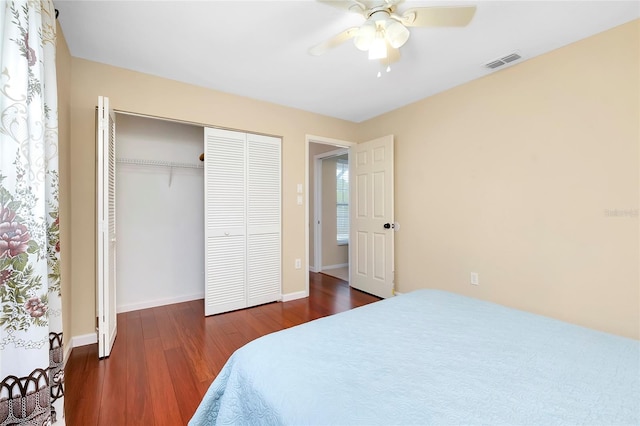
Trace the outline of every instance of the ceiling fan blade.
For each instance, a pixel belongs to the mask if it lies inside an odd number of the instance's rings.
[[[448,7],[426,7],[409,9],[402,13],[402,22],[405,26],[412,27],[463,27],[469,24],[476,11],[476,6],[462,6]]]
[[[317,0],[318,2],[337,8],[360,14],[363,14],[367,8],[366,5],[356,0]]]
[[[352,38],[357,34],[358,27],[352,27],[317,45],[310,48],[309,53],[314,56],[319,56],[325,53],[329,50],[338,46],[339,45]]]

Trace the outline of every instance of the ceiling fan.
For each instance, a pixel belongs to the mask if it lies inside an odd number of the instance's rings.
[[[411,8],[401,12],[397,11],[397,6],[404,0],[316,0],[322,3],[361,15],[365,20],[361,26],[349,28],[308,50],[311,55],[318,56],[323,54],[348,40],[353,39],[355,46],[360,50],[368,52],[368,58],[381,60],[383,64],[387,65],[400,59],[399,48],[406,43],[410,35],[409,27],[463,27],[469,24],[475,13],[477,6],[444,6]]]

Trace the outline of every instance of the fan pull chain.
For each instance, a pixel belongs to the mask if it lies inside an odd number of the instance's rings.
[[[387,64],[386,69],[385,68],[386,73],[389,73],[391,70],[390,64]],[[380,69],[377,74],[377,78],[380,78],[382,76],[382,72]],[[381,69],[383,66],[384,65],[381,65]]]

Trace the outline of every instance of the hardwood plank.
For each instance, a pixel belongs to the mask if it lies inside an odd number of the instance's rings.
[[[264,334],[257,330],[250,322],[252,318],[250,314],[248,313],[249,309],[241,310],[229,313],[229,317],[233,324],[235,324],[238,332],[248,341],[256,339]]]
[[[165,350],[178,347],[180,347],[179,330],[175,328],[175,321],[173,311],[176,305],[169,305],[153,308],[154,315],[158,329],[158,333],[161,339]]]
[[[184,354],[187,358],[196,382],[204,381],[214,376],[204,354],[204,348],[207,339],[204,333],[205,328],[204,323],[205,317],[192,309],[185,309],[177,312],[175,316],[176,323],[176,327],[182,331],[180,338]],[[184,305],[188,306],[189,302]]]
[[[352,289],[345,282],[333,277],[310,273],[310,297],[284,303],[273,303],[204,318],[204,303],[200,300],[118,314],[118,334],[110,358],[98,361],[96,344],[72,349],[65,371],[65,387],[66,423],[71,426],[102,425],[172,425],[187,424],[209,386],[233,352],[251,340],[276,331],[379,300],[377,297]]]
[[[139,310],[143,334],[144,339],[152,339],[159,336],[159,331],[157,325],[156,318],[152,309]]]
[[[146,358],[147,373],[149,380],[149,391],[152,396],[152,404],[155,422],[155,425],[165,425],[169,426],[178,425],[182,423],[178,401],[172,382],[169,365],[166,360],[161,339],[158,337],[151,339],[145,339],[144,343]]]
[[[126,395],[127,383],[127,323],[127,314],[119,314],[117,318],[117,325],[118,333],[109,358],[99,362],[105,367],[104,387],[100,404],[100,412],[98,420],[98,425],[105,425],[126,424],[126,410],[121,408],[127,403],[123,399],[123,392],[126,397]]]
[[[242,317],[238,318],[245,323],[256,335],[254,338],[260,337],[271,333],[278,330],[283,329],[269,321],[262,321],[260,315],[255,315],[252,310],[242,310]]]
[[[104,372],[104,364],[97,362],[98,358],[97,343],[82,348],[76,355],[73,350],[65,371],[65,420],[68,425],[91,425],[98,424],[98,418],[100,410],[100,403],[103,390]]]
[[[180,396],[179,411],[182,417],[183,425],[187,423],[195,411],[203,395],[199,388],[198,384],[191,373],[191,370],[182,348],[174,348],[165,351],[166,361],[171,367],[169,373],[171,377],[171,381],[175,394]]]
[[[215,317],[210,317],[205,319],[205,342],[204,353],[208,363],[211,365],[212,372],[216,375],[222,368],[227,358],[226,353],[218,343],[220,330],[215,320]]]
[[[142,323],[140,316],[139,311],[127,313],[126,359],[126,385],[124,389],[120,389],[126,394],[126,425],[146,425],[153,424],[154,420],[154,416],[151,397],[149,389],[149,381],[146,366],[146,357],[144,346]]]

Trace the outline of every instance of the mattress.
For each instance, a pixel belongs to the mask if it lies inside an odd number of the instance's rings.
[[[238,349],[229,359],[208,390],[189,425],[236,424],[349,425],[505,424],[532,425],[640,425],[640,342],[562,322],[557,320],[438,290],[419,290],[261,337]]]

